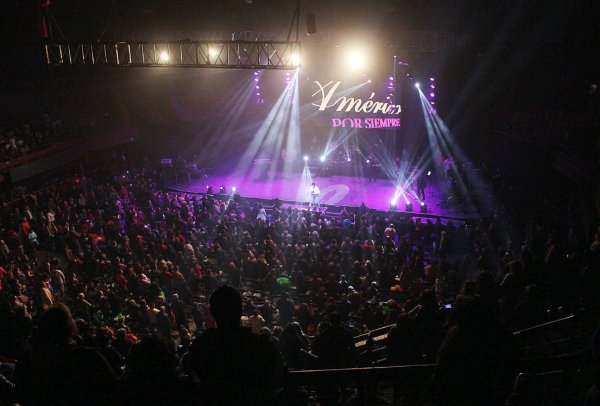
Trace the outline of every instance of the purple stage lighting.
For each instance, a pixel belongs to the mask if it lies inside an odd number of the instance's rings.
[[[431,98],[435,97],[435,95],[432,91],[432,93],[430,93],[430,97],[433,97]]]
[[[394,79],[393,76],[390,76],[389,79],[391,81],[395,80]]]

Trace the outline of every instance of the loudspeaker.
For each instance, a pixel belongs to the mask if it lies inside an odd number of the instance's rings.
[[[306,31],[308,35],[311,35],[316,33],[316,21],[315,14],[311,13],[310,13],[306,15]]]

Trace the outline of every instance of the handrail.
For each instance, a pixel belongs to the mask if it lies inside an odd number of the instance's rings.
[[[596,312],[600,312],[600,305],[593,305],[593,306],[582,308],[576,311],[572,314],[564,317],[540,324],[522,329],[512,333],[516,336],[533,332],[535,332],[538,330],[546,328],[551,327],[558,324],[569,321],[573,321],[577,318],[589,313]]]
[[[418,365],[388,366],[382,367],[351,368],[335,369],[309,370],[290,371],[289,376],[291,383],[302,386],[308,386],[322,384],[323,382],[356,381],[398,380],[407,381],[417,381],[431,376],[437,364],[420,364]]]
[[[522,329],[523,330],[513,331],[513,335],[517,336],[537,331],[538,330],[553,326],[567,321],[574,320],[576,316],[575,314],[568,316],[533,326]]]
[[[386,332],[387,333],[394,325],[395,324],[391,324],[385,326],[379,327],[362,334],[358,335],[354,337],[355,343],[366,340],[374,333],[382,332]],[[382,334],[380,335],[384,335],[386,334]]]

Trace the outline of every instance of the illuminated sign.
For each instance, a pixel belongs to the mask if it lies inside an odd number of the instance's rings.
[[[360,98],[347,97],[343,96],[333,99],[335,92],[340,85],[342,81],[332,82],[323,85],[318,81],[315,82],[319,89],[311,96],[317,96],[321,99],[319,103],[311,103],[315,106],[317,106],[319,111],[324,111],[331,108],[338,112],[348,112],[374,114],[379,113],[389,115],[400,115],[402,106],[386,102],[372,101],[376,94],[372,92],[369,98],[365,100]]]
[[[351,118],[348,117],[343,119],[335,118],[332,119],[332,126],[335,127],[363,128],[369,129],[376,128],[385,128],[400,127],[401,118],[355,118],[357,117]]]
[[[356,97],[340,96],[336,97],[336,92],[341,85],[341,81],[335,82],[331,81],[326,84],[314,81],[318,88],[312,95],[313,98],[317,97],[317,102],[313,102],[312,105],[318,107],[318,111],[323,111],[330,110],[335,112],[375,115],[384,115],[384,117],[345,117],[331,118],[332,127],[345,128],[375,129],[376,128],[396,128],[401,126],[401,121],[399,116],[401,113],[401,106],[390,102],[382,102],[374,100],[376,94],[372,91],[369,97],[365,99]]]

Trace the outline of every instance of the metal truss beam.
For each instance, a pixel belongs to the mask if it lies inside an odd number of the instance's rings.
[[[296,68],[300,59],[301,45],[299,41],[185,41],[141,41],[88,44],[52,43],[44,44],[46,60],[48,64],[61,66],[78,65],[124,67],[177,67],[260,69],[292,69]]]

